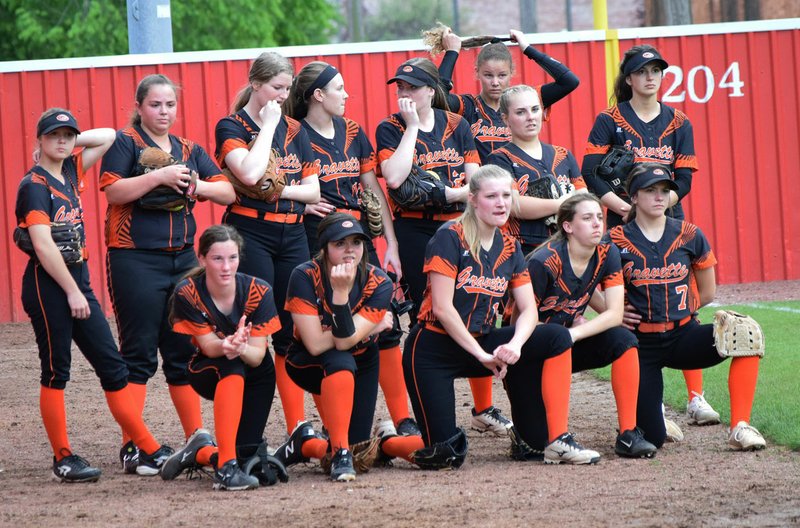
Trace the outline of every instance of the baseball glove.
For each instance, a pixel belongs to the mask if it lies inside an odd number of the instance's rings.
[[[445,51],[442,42],[442,36],[447,27],[442,23],[437,21],[437,26],[422,32],[423,38],[423,43],[430,48],[430,53],[433,58]],[[511,41],[511,37],[498,37],[490,35],[483,35],[466,38],[461,40],[461,45],[462,49],[480,47],[487,44],[499,42]]]
[[[509,455],[513,460],[522,461],[542,461],[544,457],[544,452],[533,448],[522,438],[516,428],[513,425],[509,430],[509,434],[511,441],[511,445]]]
[[[145,209],[157,210],[178,211],[185,207],[187,198],[186,193],[179,193],[167,186],[159,185],[138,199],[138,205]],[[154,147],[146,147],[141,151],[133,174],[142,175],[158,169],[180,163],[176,159],[162,149]],[[196,188],[197,173],[192,170],[192,181],[188,188]]]
[[[628,175],[633,167],[635,162],[634,152],[622,146],[614,145],[609,151],[603,159],[600,164],[595,167],[594,172],[595,176],[604,181],[612,192],[619,196],[623,196],[627,195],[626,186]]]
[[[376,194],[369,188],[365,186],[360,192],[358,196],[362,213],[362,218],[366,225],[369,235],[374,238],[383,235],[383,223],[381,213],[381,204]]]
[[[715,312],[713,333],[717,352],[722,357],[758,356],[763,357],[765,352],[765,341],[763,331],[759,324],[752,317],[730,310],[720,310]]]
[[[562,197],[565,191],[552,175],[548,174],[535,180],[529,182],[527,187],[526,196],[534,197],[544,199],[556,199]],[[547,226],[553,226],[556,222],[556,214],[542,218]]]
[[[51,223],[51,235],[56,246],[61,254],[63,259],[66,264],[75,264],[83,261],[83,245],[81,239],[81,233],[77,226],[71,222],[65,223]],[[14,241],[18,248],[30,256],[37,258],[28,229],[18,227],[14,229],[13,237]]]
[[[447,204],[445,191],[446,187],[437,173],[430,171],[426,171],[414,164],[409,175],[397,189],[388,188],[388,192],[393,201],[401,208],[409,210],[422,210],[429,206],[440,208],[445,208]]]
[[[247,196],[253,199],[270,203],[276,202],[280,197],[286,183],[284,174],[278,171],[278,160],[279,154],[276,149],[272,149],[267,167],[261,178],[253,185],[247,185],[243,183],[226,168],[223,173],[231,183],[237,194]]]

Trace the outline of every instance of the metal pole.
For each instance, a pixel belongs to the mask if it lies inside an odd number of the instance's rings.
[[[610,101],[613,94],[613,90],[616,73],[619,61],[619,43],[617,29],[608,29],[607,7],[606,0],[593,0],[594,29],[604,29],[606,34],[605,41],[605,58],[606,74],[607,96]]]
[[[536,8],[537,0],[520,0],[520,15],[521,29],[523,33],[537,33],[537,18],[536,14],[537,10]]]
[[[170,0],[127,0],[127,12],[129,53],[134,54],[173,52],[173,48],[171,18]]]
[[[567,31],[572,31],[573,27],[572,26],[572,13],[571,15],[572,7],[572,0],[566,0],[565,6],[566,14],[566,27]]]
[[[459,5],[459,0],[452,0],[453,10],[453,30],[456,34],[460,34],[460,28]]]

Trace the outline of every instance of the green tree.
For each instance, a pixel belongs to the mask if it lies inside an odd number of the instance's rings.
[[[422,31],[434,26],[436,20],[451,26],[453,17],[451,0],[382,0],[376,13],[365,17],[364,26],[364,36],[366,41],[376,41],[420,38]]]
[[[225,0],[205,0],[199,1],[171,0],[173,35],[173,47],[175,51],[251,48],[324,43],[337,31],[341,18],[332,0],[240,0],[236,2]],[[39,0],[0,0],[0,60],[19,60],[125,54],[128,50],[127,19],[127,0],[72,0],[46,3]]]

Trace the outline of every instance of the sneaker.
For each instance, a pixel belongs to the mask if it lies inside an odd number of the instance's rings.
[[[214,480],[213,489],[218,491],[222,490],[233,491],[237,491],[255,489],[259,487],[259,481],[257,477],[245,474],[239,467],[236,460],[232,459],[225,463],[221,469],[217,469],[214,473]]]
[[[704,398],[704,393],[700,394],[692,391],[694,395],[688,404],[686,412],[689,419],[689,424],[704,425],[720,424],[720,416]]]
[[[122,468],[125,474],[135,474],[139,458],[139,451],[131,439],[127,443],[122,446],[119,457]]]
[[[600,455],[598,452],[584,448],[575,441],[571,433],[564,433],[548,445],[546,447],[544,451],[544,462],[547,464],[556,464],[565,463],[578,465],[579,464],[596,464],[600,459]]]
[[[503,416],[498,408],[491,406],[478,414],[474,408],[472,409],[471,428],[481,433],[487,432],[491,432],[498,436],[505,436],[509,434],[509,430],[513,425],[512,421]]]
[[[747,451],[764,449],[766,445],[765,440],[758,430],[744,421],[740,421],[730,432],[728,443],[736,450]]]
[[[390,438],[398,436],[398,432],[394,425],[393,421],[390,419],[378,423],[373,430],[373,435],[378,438],[380,442],[378,455],[374,463],[374,467],[389,467],[394,466],[392,462],[395,457],[387,455],[382,449],[383,442]],[[401,423],[402,425],[405,421],[404,419]],[[415,421],[413,426],[416,426]],[[406,420],[411,420],[410,418]]]
[[[637,427],[633,429],[627,430],[618,435],[615,444],[615,452],[619,457],[636,458],[651,458],[655,456],[657,449],[654,445],[646,440],[641,429]]]
[[[95,482],[99,480],[102,471],[98,468],[91,467],[85,459],[77,455],[72,454],[62,458],[59,462],[53,457],[53,478],[61,482],[68,483]]]
[[[312,424],[306,421],[299,421],[288,440],[277,449],[274,456],[286,467],[308,461],[302,454],[302,445],[307,439],[316,437]]]
[[[333,457],[331,464],[330,477],[333,481],[343,482],[355,480],[356,474],[353,464],[353,458],[351,453],[348,449],[340,448]]]
[[[161,447],[152,454],[148,454],[141,450],[139,453],[139,462],[136,471],[137,474],[143,476],[153,476],[159,474],[162,467],[165,462],[174,452],[172,448],[166,445],[161,445]]]
[[[421,436],[421,433],[417,423],[413,418],[408,417],[398,422],[396,429],[396,434],[400,436]]]
[[[516,428],[512,426],[509,430],[509,435],[511,439],[511,446],[509,455],[513,460],[522,461],[540,461],[544,460],[544,451],[535,449],[522,439]]]
[[[664,405],[662,403],[662,416],[663,416],[666,433],[666,441],[673,442],[680,442],[684,440],[684,435],[682,431],[678,425],[673,421],[666,418],[666,414]]]
[[[161,468],[160,475],[163,480],[170,480],[174,479],[184,471],[196,466],[196,459],[197,453],[201,448],[214,445],[212,437],[209,431],[205,429],[199,428],[189,437],[185,446],[173,454],[165,460]]]

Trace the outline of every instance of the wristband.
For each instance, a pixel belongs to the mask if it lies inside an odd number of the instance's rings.
[[[332,304],[332,316],[333,321],[332,328],[332,333],[335,338],[347,338],[355,334],[355,326],[350,308],[349,303],[344,304]]]

